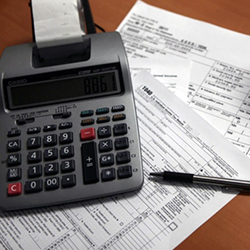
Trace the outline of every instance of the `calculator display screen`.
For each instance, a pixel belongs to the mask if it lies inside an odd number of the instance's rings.
[[[8,86],[7,91],[10,109],[21,108],[36,106],[67,101],[90,98],[94,98],[109,95],[116,94],[121,92],[121,87],[119,81],[119,77],[118,70],[114,70],[95,74],[91,74],[60,79],[45,81],[40,81],[28,83],[24,83],[15,85]]]

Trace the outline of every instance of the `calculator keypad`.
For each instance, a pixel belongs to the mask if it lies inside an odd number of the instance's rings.
[[[110,108],[106,107],[99,108],[95,110],[83,110],[80,114],[79,121],[81,128],[79,132],[80,148],[75,148],[74,141],[75,136],[73,130],[74,124],[70,120],[59,124],[49,124],[42,127],[36,126],[27,128],[27,142],[14,138],[19,136],[24,132],[20,130],[12,130],[7,133],[9,139],[7,143],[7,169],[6,173],[8,182],[7,189],[8,196],[16,196],[41,192],[52,191],[62,188],[72,188],[77,185],[76,171],[77,168],[82,168],[82,181],[81,185],[86,185],[101,182],[107,182],[132,177],[132,169],[131,165],[127,165],[131,162],[129,147],[129,139],[126,135],[128,132],[126,121],[126,114],[122,113],[125,109],[125,105],[117,105]],[[74,162],[75,150],[80,150],[81,158],[81,162]],[[26,155],[20,152],[22,147],[26,147]]]

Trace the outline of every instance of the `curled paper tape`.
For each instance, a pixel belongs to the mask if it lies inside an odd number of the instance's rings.
[[[76,43],[82,41],[82,37],[85,33],[84,34],[84,29],[83,16],[83,9],[80,0],[32,0],[32,7],[34,30],[36,43],[38,48],[42,48],[55,46]]]

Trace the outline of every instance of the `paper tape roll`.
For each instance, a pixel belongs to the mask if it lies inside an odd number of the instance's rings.
[[[81,5],[80,0],[32,0],[32,8],[34,28],[35,37],[36,43],[38,48],[43,48],[74,43],[81,42],[84,34],[84,28],[83,17],[83,10]]]

